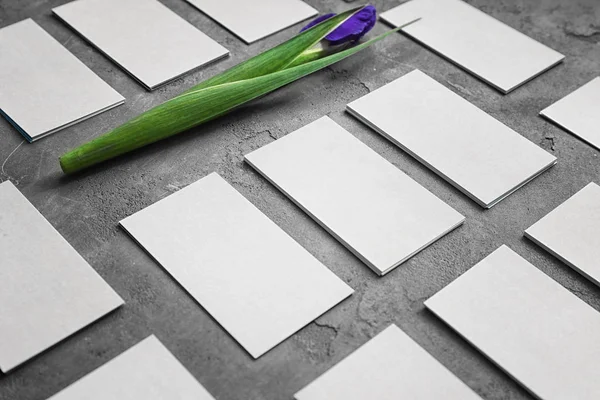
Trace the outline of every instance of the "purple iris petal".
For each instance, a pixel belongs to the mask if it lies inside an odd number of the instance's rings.
[[[317,18],[312,21],[307,25],[300,30],[300,32],[302,32],[336,15],[335,13],[329,13],[317,17]]]
[[[352,41],[353,42],[358,40],[373,28],[377,19],[375,6],[368,5],[352,16],[343,23],[328,35],[324,38],[329,42],[330,45],[337,45]],[[330,13],[318,17],[302,29],[301,32],[313,26],[334,16],[336,14]]]

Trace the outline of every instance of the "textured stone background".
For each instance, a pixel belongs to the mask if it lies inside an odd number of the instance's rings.
[[[293,394],[391,323],[395,323],[485,399],[531,399],[522,388],[422,307],[424,301],[503,243],[510,247],[596,309],[600,309],[600,290],[544,251],[522,237],[523,230],[591,181],[599,182],[600,162],[597,151],[539,117],[538,112],[600,73],[600,2],[596,0],[467,0],[476,7],[566,55],[564,63],[506,96],[398,33],[355,56],[300,81],[219,120],[70,179],[63,177],[58,166],[58,156],[204,79],[293,36],[298,26],[248,46],[182,0],[163,0],[171,9],[231,50],[231,56],[154,92],[147,92],[130,77],[51,15],[50,9],[68,0],[0,0],[0,28],[30,16],[127,99],[126,104],[33,144],[27,144],[6,121],[0,120],[0,181],[10,179],[75,248],[127,302],[125,306],[9,374],[0,377],[0,399],[43,400],[114,357],[153,332],[218,400],[290,400]],[[269,217],[357,291],[353,296],[255,362],[225,331],[118,227],[118,221],[214,171],[220,174]],[[243,162],[242,156],[322,116],[327,115],[468,218],[464,226],[448,235],[381,279]],[[559,158],[559,164],[486,212],[406,154],[344,112],[346,104],[417,67]],[[305,0],[323,12],[341,11],[350,6],[341,0]],[[382,12],[398,4],[399,0],[372,1]],[[374,31],[379,34],[388,28],[379,22]]]

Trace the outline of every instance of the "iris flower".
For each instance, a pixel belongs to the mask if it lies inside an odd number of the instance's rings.
[[[347,43],[352,43],[359,40],[374,27],[377,17],[375,6],[367,5],[349,18],[324,38],[325,41],[331,46],[335,46]],[[303,28],[299,31],[302,32],[336,15],[333,13],[329,13],[318,17]]]
[[[285,42],[223,72],[201,83],[85,144],[74,149],[60,157],[61,169],[67,174],[76,172],[182,132],[231,112],[240,105],[249,102],[356,53],[402,28],[406,25],[391,30],[364,43],[358,43],[359,39],[375,25],[376,14],[374,6],[363,6],[336,15],[328,14],[314,21],[296,36]]]
[[[296,61],[298,64],[322,58],[354,45],[367,33],[374,27],[377,19],[377,15],[375,7],[371,5],[367,5],[359,10],[330,33],[312,48],[305,51],[300,55]],[[334,13],[330,13],[319,16],[300,30],[301,33],[312,27],[330,19],[337,15]]]

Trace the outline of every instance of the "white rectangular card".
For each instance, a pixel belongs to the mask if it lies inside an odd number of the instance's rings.
[[[245,156],[245,160],[379,275],[383,275],[463,223],[465,218],[326,116],[296,131]]]
[[[600,381],[597,374],[600,368],[600,314],[595,310],[507,247],[502,246],[431,298],[424,305],[439,317],[491,360],[539,399],[550,400],[576,399],[581,400],[597,400],[600,396]]]
[[[319,11],[300,0],[258,0],[250,1],[228,0],[186,0],[191,4],[226,28],[245,42],[249,44],[280,31],[316,15]]]
[[[228,50],[193,26],[156,0],[77,0],[53,9],[54,14],[80,34],[89,42],[126,71],[148,89],[152,90],[177,78],[199,67],[228,55]]]
[[[417,18],[422,20],[402,29],[404,33],[503,92],[507,93],[549,69],[563,60],[564,56],[477,9],[462,0],[411,0],[381,14],[381,19],[394,26],[400,26]]]
[[[594,183],[590,183],[566,201],[525,231],[524,235],[600,286],[600,186]]]
[[[256,208],[218,175],[214,173],[120,222],[122,227],[174,277],[253,357],[257,358],[352,294],[353,290],[325,267]]]
[[[409,399],[414,400],[475,400],[480,398],[469,388],[396,326],[392,325],[379,334],[307,386],[294,395],[296,400],[364,400],[368,399],[387,400]]]
[[[206,390],[162,344],[155,336],[150,336],[105,364],[48,399],[49,400],[162,400],[215,400]]]
[[[0,184],[0,371],[7,372],[49,348],[122,305],[123,301],[28,201],[9,180]]]
[[[419,70],[415,70],[349,104],[346,109],[353,115],[417,159],[482,206],[488,209],[556,163],[556,158]]]
[[[600,103],[600,77],[597,77],[560,100],[540,112],[540,114],[578,137],[589,144],[600,150],[600,114],[597,107]]]
[[[30,143],[123,103],[124,98],[96,75],[32,20],[28,19],[0,29],[0,112]]]

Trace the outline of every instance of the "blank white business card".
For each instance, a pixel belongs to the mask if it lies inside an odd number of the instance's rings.
[[[28,19],[0,29],[0,112],[30,143],[123,103],[124,98],[96,75],[32,20]]]
[[[566,201],[537,222],[525,231],[524,235],[600,286],[600,186],[594,183],[590,183]]]
[[[502,246],[424,303],[425,306],[439,317],[491,360],[539,399],[550,400],[576,399],[581,400],[595,400],[600,398],[600,381],[597,374],[600,368],[600,314],[595,310],[507,247]]]
[[[600,149],[600,114],[597,107],[600,103],[600,77],[597,77],[560,100],[540,112],[540,114],[573,134],[597,149]]]
[[[488,83],[506,94],[554,66],[564,59],[563,55],[534,40],[461,0],[411,0],[381,14],[381,19],[394,26],[400,26],[421,17],[419,21],[402,29],[404,33]]]
[[[296,131],[245,156],[245,160],[379,275],[383,275],[464,222],[464,217],[327,117],[323,117]]]
[[[53,9],[54,14],[80,34],[89,42],[126,71],[148,89],[152,90],[206,64],[228,55],[228,50],[206,35],[158,1],[154,0],[77,0]]]
[[[27,200],[9,180],[0,184],[0,371],[7,372],[44,351],[122,305],[122,300],[34,207]]]
[[[349,104],[346,110],[424,164],[483,207],[489,208],[555,164],[556,158],[419,70],[415,70]]]
[[[214,400],[214,398],[164,346],[155,336],[150,336],[105,364],[48,399],[49,400],[157,400]]]
[[[256,0],[250,1],[228,0],[186,0],[191,4],[223,26],[245,42],[249,44],[287,28],[316,15],[318,11],[301,0]]]
[[[121,221],[121,226],[205,308],[253,357],[257,358],[352,294],[353,290],[305,250],[219,176],[213,173],[147,208]]]
[[[476,400],[480,398],[468,387],[395,325],[391,325],[314,381],[294,395],[296,400],[363,400],[367,399],[388,400],[408,399],[413,400]]]

